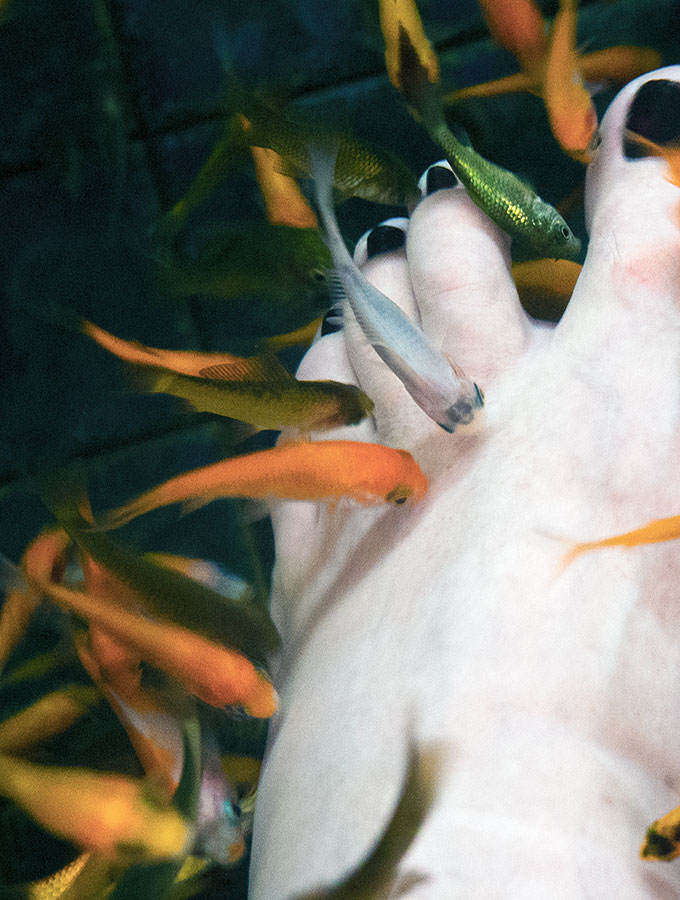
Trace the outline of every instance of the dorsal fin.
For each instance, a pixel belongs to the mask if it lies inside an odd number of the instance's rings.
[[[199,371],[199,376],[206,379],[218,381],[291,381],[293,377],[274,354],[265,350],[261,355],[236,361],[232,363],[222,363],[204,368]]]

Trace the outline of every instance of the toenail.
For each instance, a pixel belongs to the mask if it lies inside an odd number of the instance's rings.
[[[637,92],[631,104],[626,121],[627,128],[657,143],[662,143],[677,140],[680,136],[680,82],[663,79],[646,81]],[[624,139],[624,156],[631,158],[637,158],[648,155],[648,150],[629,139]]]
[[[440,165],[433,165],[428,169],[426,179],[426,192],[428,196],[438,190],[454,188],[457,185],[458,179],[451,169]]]
[[[343,325],[343,309],[341,305],[335,305],[323,317],[321,329],[321,336],[334,333],[342,329]]]
[[[377,226],[368,234],[366,246],[367,258],[370,259],[380,254],[401,248],[405,242],[405,233],[401,228],[390,225],[382,224]]]

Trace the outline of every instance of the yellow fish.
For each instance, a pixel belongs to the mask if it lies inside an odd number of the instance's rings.
[[[593,550],[615,547],[632,547],[646,544],[669,541],[680,537],[680,515],[657,519],[651,521],[639,528],[599,540],[575,543],[565,556],[563,561],[566,566],[579,556]]]

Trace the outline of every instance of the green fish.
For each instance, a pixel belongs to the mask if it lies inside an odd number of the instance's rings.
[[[277,304],[291,307],[282,315],[273,314],[267,333],[275,334],[311,321],[326,309],[329,303],[331,255],[316,229],[272,225],[266,222],[250,222],[239,226],[230,226],[212,230],[207,240],[199,240],[196,256],[174,251],[162,255],[157,262],[156,273],[161,291],[179,297],[198,295],[218,300],[229,300],[235,303],[235,313],[248,319],[248,306],[251,300],[266,301],[267,313]],[[298,324],[290,325],[291,319]]]
[[[417,119],[421,118],[431,138],[442,147],[453,170],[465,187],[470,198],[503,230],[517,240],[535,257],[575,260],[580,254],[581,243],[555,208],[541,199],[527,183],[511,172],[487,160],[475,151],[464,131],[455,136],[446,123],[439,85],[431,82],[406,32],[402,29],[400,34],[399,59],[399,82],[402,95]]]
[[[239,420],[260,429],[296,428],[305,433],[356,424],[372,411],[373,401],[356,386],[331,380],[297,381],[275,357],[263,357],[246,364],[243,374],[237,366],[227,364],[211,366],[200,371],[200,378],[161,369],[141,369],[133,374],[133,379],[145,392],[169,394],[184,400],[197,412],[208,412]]]
[[[268,652],[278,647],[279,638],[273,622],[262,608],[254,604],[228,598],[176,570],[157,563],[148,557],[140,555],[104,533],[91,530],[91,526],[75,508],[81,492],[68,473],[60,471],[57,475],[40,475],[37,481],[38,492],[47,507],[76,544],[96,562],[116,576],[138,594],[153,615],[195,631],[199,634],[233,648],[258,661],[264,661]]]
[[[248,123],[245,129],[246,140],[253,146],[270,148],[280,155],[284,161],[286,174],[299,178],[311,177],[308,146],[338,142],[338,151],[333,186],[344,197],[359,197],[368,201],[390,205],[404,206],[417,202],[420,196],[415,176],[400,159],[389,151],[354,137],[343,131],[296,123],[268,107],[261,109],[243,109]]]

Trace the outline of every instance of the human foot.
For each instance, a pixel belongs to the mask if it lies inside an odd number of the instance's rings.
[[[410,450],[431,481],[426,499],[412,507],[371,510],[278,502],[272,510],[277,550],[272,607],[284,644],[273,674],[282,703],[272,725],[256,815],[250,895],[253,900],[285,900],[341,878],[364,858],[389,816],[404,775],[410,741],[444,748],[437,801],[400,866],[392,896],[518,900],[609,900],[680,897],[680,872],[675,865],[640,861],[637,853],[647,825],[680,802],[680,753],[677,747],[680,620],[675,608],[680,564],[675,543],[591,553],[561,572],[565,541],[603,537],[679,511],[680,333],[677,209],[680,191],[666,180],[663,160],[626,158],[625,127],[662,142],[680,134],[680,66],[637,78],[617,96],[602,125],[602,140],[587,180],[588,257],[567,312],[556,328],[533,322],[521,310],[510,274],[508,240],[457,187],[433,191],[453,176],[430,168],[428,195],[397,228],[406,231],[405,250],[397,232],[376,228],[354,253],[370,280],[408,312],[442,350],[486,391],[485,416],[472,426],[447,435],[425,416],[363,338],[346,309],[344,328],[317,339],[300,366],[301,378],[334,378],[359,384],[375,401],[374,420],[323,437],[374,440]]]

